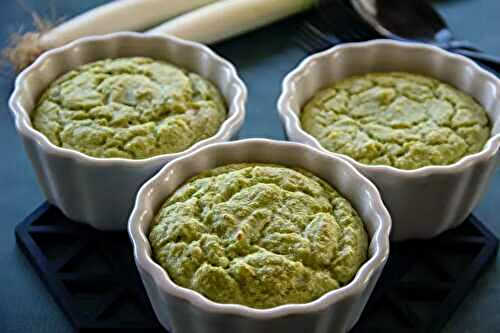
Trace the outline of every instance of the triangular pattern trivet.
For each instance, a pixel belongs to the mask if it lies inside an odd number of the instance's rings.
[[[71,321],[77,332],[164,332],[156,319],[137,271],[133,259],[131,245],[126,232],[103,232],[97,231],[88,226],[70,221],[56,208],[47,204],[43,204],[16,228],[16,239],[21,248],[33,264],[57,302]]]
[[[126,232],[100,232],[82,224],[75,223],[66,218],[58,209],[46,203],[39,207],[16,228],[16,238],[20,247],[30,260],[54,297],[78,332],[164,332],[155,317],[134,263],[130,241]],[[497,255],[498,241],[475,217],[471,216],[461,226],[431,240],[402,242],[391,244],[391,254],[385,269],[353,333],[378,332],[398,332],[425,333],[439,332],[458,306],[486,266]]]

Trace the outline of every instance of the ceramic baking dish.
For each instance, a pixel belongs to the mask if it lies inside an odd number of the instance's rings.
[[[306,59],[284,79],[281,95],[278,104],[279,114],[289,139],[315,147],[329,154],[339,156],[350,163],[371,180],[379,189],[393,220],[392,239],[397,240],[416,238],[430,238],[463,222],[477,204],[482,195],[486,190],[498,162],[500,142],[500,80],[467,58],[451,53],[430,45],[383,40],[376,40],[368,42],[344,44],[311,56]],[[443,166],[428,166],[414,170],[401,170],[390,166],[368,165],[360,163],[345,155],[332,153],[322,147],[318,141],[301,128],[299,114],[304,104],[318,91],[346,77],[372,72],[387,72],[390,71],[402,71],[418,73],[444,81],[471,95],[486,109],[492,124],[492,135],[480,153],[466,156],[454,164]]]
[[[210,145],[169,163],[155,176],[141,187],[129,223],[129,234],[133,244],[135,261],[157,317],[163,326],[171,332],[240,333],[267,332],[299,333],[308,332],[315,333],[344,332],[350,329],[358,319],[386,262],[389,252],[390,217],[375,186],[344,160],[302,144],[261,139],[251,139]],[[352,281],[345,286],[329,292],[313,302],[302,304],[290,304],[268,309],[255,309],[241,305],[215,303],[195,291],[180,287],[171,280],[165,270],[152,259],[150,246],[147,238],[151,221],[162,203],[174,190],[191,177],[203,171],[223,165],[244,162],[272,163],[300,167],[313,173],[327,181],[352,203],[364,223],[370,239],[368,260],[363,264]]]
[[[204,45],[170,37],[125,32],[80,39],[63,47],[52,50],[44,54],[32,65],[20,74],[15,83],[15,89],[10,99],[10,108],[14,116],[16,128],[22,140],[47,200],[61,209],[65,215],[73,220],[87,223],[98,229],[107,230],[116,230],[125,229],[136,193],[142,183],[168,162],[208,144],[216,142],[227,141],[236,135],[244,120],[247,91],[245,85],[239,77],[233,65],[216,54]],[[225,99],[228,107],[228,117],[215,135],[197,143],[181,153],[161,155],[145,159],[137,160],[118,158],[94,158],[76,151],[55,146],[43,135],[33,128],[29,116],[35,106],[40,95],[49,84],[61,75],[84,64],[107,58],[129,57],[144,56],[160,60],[164,60],[197,73],[209,79],[218,87]]]

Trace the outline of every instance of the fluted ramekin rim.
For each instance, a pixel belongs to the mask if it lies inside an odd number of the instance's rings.
[[[74,160],[80,163],[104,166],[123,166],[135,168],[140,168],[153,163],[167,162],[191,152],[208,144],[229,139],[236,134],[242,125],[245,117],[245,106],[248,94],[246,86],[240,77],[235,67],[227,60],[221,57],[208,47],[200,43],[185,40],[172,36],[140,33],[134,32],[118,32],[103,35],[82,37],[65,45],[45,52],[28,67],[19,74],[15,81],[14,90],[9,99],[9,107],[13,115],[17,131],[22,136],[37,143],[44,153]],[[229,107],[234,106],[234,112],[227,117],[218,130],[213,136],[197,142],[185,150],[175,153],[157,155],[145,159],[109,158],[93,157],[76,150],[60,147],[52,143],[47,137],[32,126],[29,113],[20,103],[20,99],[23,93],[23,86],[28,76],[37,71],[50,59],[61,54],[67,56],[74,48],[83,47],[93,42],[107,43],[117,39],[125,39],[127,38],[150,40],[160,40],[186,47],[191,48],[193,52],[199,52],[207,55],[207,59],[215,65],[228,70],[236,92],[234,98],[228,102]]]
[[[346,161],[309,146],[299,143],[266,139],[247,139],[230,142],[217,143],[206,146],[181,158],[172,161],[165,166],[153,177],[142,186],[137,195],[135,204],[129,220],[128,228],[129,236],[133,245],[134,255],[138,268],[150,276],[159,291],[166,293],[187,301],[201,309],[211,313],[239,315],[256,319],[270,319],[295,314],[302,314],[320,311],[336,302],[361,294],[375,272],[385,264],[389,254],[389,238],[392,222],[389,214],[376,187],[364,176]],[[360,268],[351,282],[341,288],[330,291],[312,302],[301,304],[288,304],[266,309],[257,309],[237,304],[225,304],[212,301],[196,291],[179,286],[168,277],[168,273],[158,264],[153,260],[150,254],[150,245],[146,234],[141,230],[145,221],[143,214],[152,199],[152,191],[175,166],[197,158],[201,154],[230,146],[236,146],[240,149],[245,149],[245,146],[255,144],[267,145],[278,149],[283,146],[287,146],[305,150],[322,158],[342,165],[349,173],[349,177],[354,177],[365,186],[373,208],[374,219],[379,221],[378,225],[370,239],[370,246],[375,248],[369,258]]]
[[[423,50],[434,53],[449,60],[458,60],[460,65],[456,67],[464,68],[470,66],[475,71],[474,75],[480,75],[483,79],[493,83],[496,88],[497,98],[500,98],[500,80],[496,76],[482,68],[473,61],[464,56],[452,53],[436,46],[422,43],[409,42],[381,39],[363,42],[345,43],[307,57],[285,77],[282,83],[282,92],[277,103],[278,113],[287,133],[292,133],[300,138],[299,142],[312,146],[326,153],[337,156],[346,160],[358,169],[369,174],[378,174],[389,177],[418,178],[436,174],[455,174],[463,172],[472,166],[495,157],[500,149],[500,133],[492,134],[481,151],[464,156],[454,163],[447,165],[431,165],[415,169],[401,169],[386,165],[371,165],[360,162],[347,155],[330,151],[323,147],[315,137],[305,131],[300,124],[299,113],[294,112],[290,104],[292,94],[296,91],[295,83],[300,77],[304,76],[310,66],[347,49],[360,49],[385,46],[396,48]],[[500,122],[500,114],[494,119],[489,118],[493,124]]]

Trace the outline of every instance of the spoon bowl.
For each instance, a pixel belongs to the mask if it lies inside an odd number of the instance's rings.
[[[452,35],[445,21],[427,2],[420,0],[353,0],[352,5],[365,21],[367,21],[378,32],[382,35],[397,38],[416,40],[429,43],[436,43],[437,40],[443,43],[450,42]]]
[[[427,1],[421,0],[350,0],[353,7],[364,20],[375,30],[383,36],[392,39],[413,41],[427,43],[435,45],[456,53],[469,57],[478,62],[496,71],[500,71],[500,57],[489,55],[482,53],[469,42],[455,39],[445,20]]]

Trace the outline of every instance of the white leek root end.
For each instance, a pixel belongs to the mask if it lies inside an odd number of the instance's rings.
[[[34,32],[21,33],[19,32],[15,33],[10,36],[10,44],[2,53],[2,58],[11,64],[18,73],[27,67],[40,55],[48,49],[41,43],[41,36],[52,29],[53,24],[36,14],[33,14],[33,19],[36,29]]]

